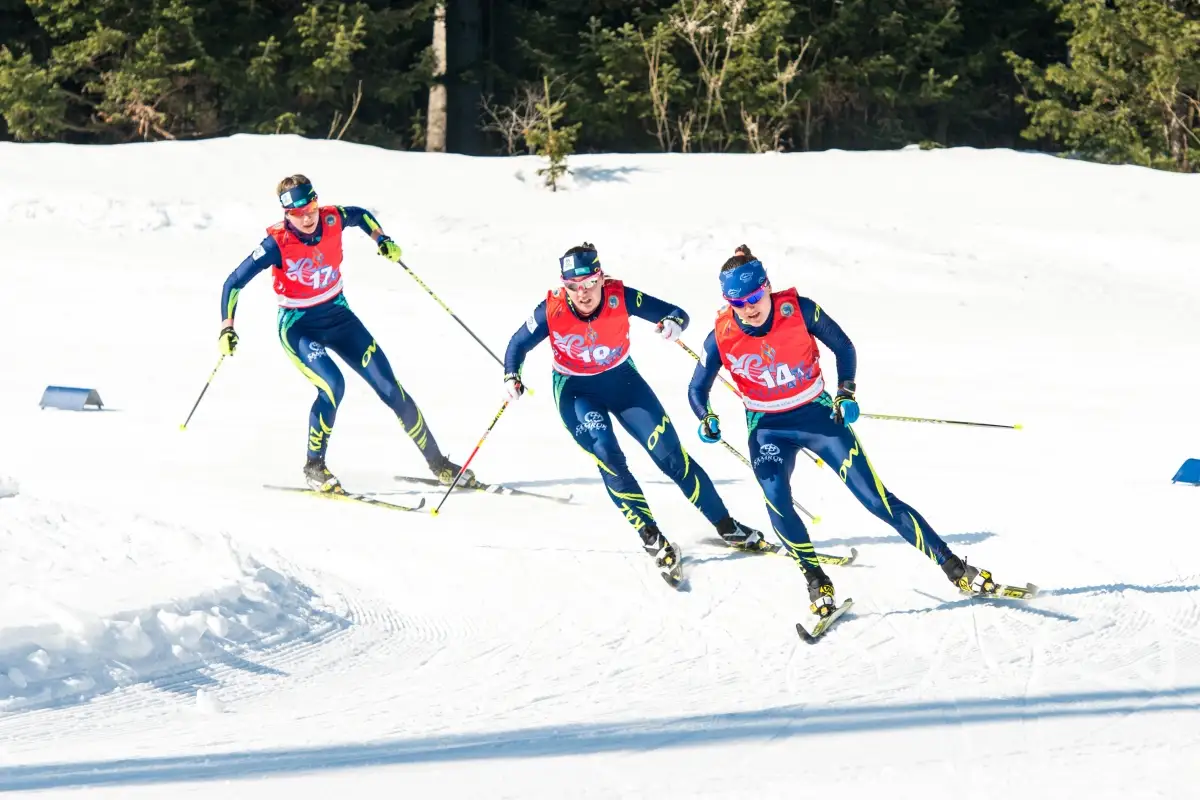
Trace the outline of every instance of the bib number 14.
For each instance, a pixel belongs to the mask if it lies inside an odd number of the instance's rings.
[[[777,367],[773,376],[770,368],[764,370],[761,374],[761,378],[767,387],[772,389],[785,384],[795,383],[797,379],[793,374],[788,366],[785,362]]]

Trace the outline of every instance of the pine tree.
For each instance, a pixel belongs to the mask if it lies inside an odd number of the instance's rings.
[[[537,112],[536,120],[525,134],[526,141],[536,154],[549,159],[549,166],[537,170],[537,175],[545,177],[545,185],[557,192],[557,184],[563,175],[570,172],[566,160],[568,155],[574,151],[575,142],[581,127],[581,123],[565,126],[556,126],[561,120],[566,110],[566,102],[562,100],[553,100],[551,94],[551,84],[547,76],[543,76],[544,95],[535,107]]]
[[[1043,69],[1012,52],[1008,56],[1018,76],[1028,82],[1028,96],[1021,100],[1030,113],[1030,124],[1023,134],[1028,138],[1047,136],[1089,159],[1110,163],[1125,163],[1190,172],[1198,167],[1189,154],[1200,139],[1200,7],[1188,0],[1116,0],[1110,5],[1102,0],[1055,0],[1062,20],[1071,26],[1069,63],[1057,63]]]

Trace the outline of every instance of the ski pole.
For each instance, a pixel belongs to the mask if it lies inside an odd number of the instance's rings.
[[[721,442],[726,448],[730,452],[745,464],[749,468],[753,471],[753,465],[749,459],[729,443],[722,439]],[[815,524],[819,524],[821,518],[812,514],[797,501],[793,499],[793,506],[805,515]]]
[[[943,419],[890,415],[882,414],[864,413],[859,416],[866,418],[925,423],[944,424],[1022,430],[1023,424],[1003,424],[948,420]]]
[[[431,516],[437,516],[443,504],[458,484],[460,479],[465,473],[469,465],[504,412],[510,402],[506,400],[500,408],[470,455],[458,473],[450,486],[436,508],[431,511]]]
[[[185,430],[201,400],[214,379],[218,370],[226,355],[222,354],[200,393],[185,421],[180,427],[180,431]]]
[[[742,397],[741,392],[718,371],[717,376],[725,386],[733,392],[740,398]],[[701,357],[696,353],[680,338],[675,341],[690,355],[699,363]],[[808,451],[809,450],[801,450],[819,467],[823,465],[823,460]]]
[[[416,273],[401,260],[398,262],[427,294],[447,312],[461,327],[503,367],[505,362],[499,357],[463,322],[416,274]],[[535,393],[531,387],[525,385],[525,389],[531,396]]]

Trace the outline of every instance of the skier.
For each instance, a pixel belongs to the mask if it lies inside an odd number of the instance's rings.
[[[722,365],[727,365],[746,407],[751,457],[755,475],[764,493],[770,521],[806,575],[813,614],[827,618],[836,608],[834,586],[817,561],[806,527],[793,509],[790,479],[798,452],[804,447],[815,452],[837,472],[857,499],[872,513],[895,528],[902,537],[937,564],[961,591],[976,594],[996,594],[997,587],[990,572],[970,566],[954,554],[919,513],[885,488],[850,425],[860,417],[855,395],[856,350],[849,338],[824,309],[792,288],[773,292],[763,264],[742,244],[721,268],[720,283],[727,304],[719,312],[689,386],[689,403],[700,421],[699,438],[710,444],[721,440],[720,420],[708,404],[712,385]],[[825,387],[816,340],[828,346],[836,358],[838,387],[832,400]]]
[[[726,544],[751,551],[770,546],[761,533],[733,520],[704,470],[686,453],[670,420],[655,394],[633,365],[630,355],[629,324],[631,315],[653,322],[664,339],[674,342],[688,325],[687,313],[604,274],[594,245],[586,243],[568,250],[560,260],[562,285],[547,292],[528,320],[511,337],[505,356],[505,394],[513,402],[525,392],[520,375],[526,355],[540,342],[552,336],[554,396],[561,419],[578,444],[593,457],[612,501],[640,535],[644,546],[670,583],[677,585],[682,576],[679,568],[680,548],[662,535],[639,484],[630,472],[612,426],[613,415],[630,435],[638,440],[663,471],[714,526]]]
[[[308,485],[316,491],[344,493],[339,480],[327,468],[325,458],[336,415],[345,387],[343,375],[329,354],[330,349],[360,374],[397,416],[406,432],[422,453],[431,471],[443,485],[450,485],[460,468],[442,454],[418,406],[397,380],[382,349],[349,306],[343,294],[342,263],[343,257],[342,238],[345,227],[359,227],[375,240],[379,254],[393,262],[399,261],[402,249],[386,234],[370,212],[355,206],[320,206],[311,181],[301,173],[282,179],[275,190],[284,211],[284,220],[268,227],[264,240],[226,279],[221,298],[222,327],[218,341],[222,354],[233,356],[239,340],[233,324],[239,292],[260,272],[270,268],[278,301],[278,336],[286,354],[318,391],[309,416],[307,460],[303,472]],[[474,474],[468,469],[459,485],[475,486]]]

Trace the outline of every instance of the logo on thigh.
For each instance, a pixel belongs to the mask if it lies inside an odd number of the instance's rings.
[[[311,363],[325,356],[326,352],[324,346],[318,342],[310,342],[308,346],[309,351],[305,357],[308,362]]]
[[[576,436],[582,435],[585,431],[608,430],[603,420],[603,416],[600,412],[594,411],[590,411],[585,414],[581,424],[576,427],[575,432]]]
[[[752,463],[755,468],[759,467],[762,464],[770,462],[782,464],[783,460],[780,454],[781,450],[777,445],[770,443],[765,443],[759,447],[759,456],[754,459]]]

